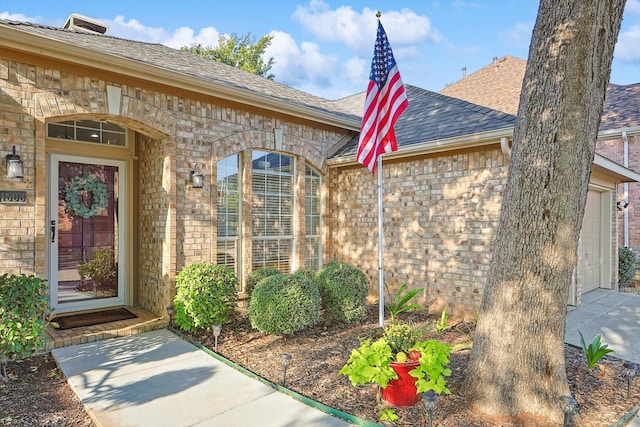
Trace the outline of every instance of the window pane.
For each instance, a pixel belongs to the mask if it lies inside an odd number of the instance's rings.
[[[290,272],[293,242],[292,234],[293,214],[293,157],[277,153],[254,151],[252,159],[252,185],[253,193],[252,197],[253,249],[253,268],[271,266],[285,272]]]
[[[217,224],[218,244],[217,263],[232,267],[237,275],[239,268],[239,252],[240,214],[239,177],[239,155],[233,155],[217,162]]]
[[[305,243],[305,265],[307,268],[318,269],[321,264],[321,241],[320,237],[321,223],[320,200],[321,177],[317,171],[307,165],[305,173],[305,232],[306,236]]]

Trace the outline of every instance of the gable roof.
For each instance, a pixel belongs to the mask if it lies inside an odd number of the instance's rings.
[[[493,63],[450,85],[441,90],[441,94],[451,96],[511,114],[517,114],[521,90],[526,68],[526,60],[506,55],[500,59],[494,58]],[[601,122],[600,131],[637,127],[640,127],[640,83],[625,85],[616,85],[610,83],[607,89]]]
[[[395,125],[395,132],[399,150],[419,144],[507,129],[511,132],[515,122],[515,116],[455,98],[447,96],[410,85],[405,85],[409,106],[398,119]],[[336,101],[343,104],[343,107],[352,109],[352,113],[362,115],[366,92],[361,93]],[[354,156],[357,151],[358,135],[356,135],[334,153],[332,157]]]
[[[359,117],[343,110],[339,104],[304,92],[222,63],[214,61],[162,45],[129,40],[96,33],[51,27],[29,23],[0,19],[0,46],[44,57],[73,63],[138,78],[178,88],[206,94],[235,102],[267,109],[352,130],[359,130]]]
[[[499,59],[496,57],[492,63],[462,79],[445,87],[439,93],[481,105],[516,116],[518,108],[521,89],[526,67],[526,60],[507,55]]]

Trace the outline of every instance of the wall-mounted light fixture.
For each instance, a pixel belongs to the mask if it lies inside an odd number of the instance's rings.
[[[6,155],[6,162],[7,178],[23,178],[23,163],[20,158],[16,153],[16,148],[14,144],[12,154]]]
[[[629,206],[629,204],[626,200],[622,200],[617,202],[617,210],[620,211],[624,210],[625,209]]]
[[[196,164],[193,171],[191,171],[190,176],[190,180],[193,188],[202,188],[203,186],[204,177],[202,173],[199,172],[199,164]]]

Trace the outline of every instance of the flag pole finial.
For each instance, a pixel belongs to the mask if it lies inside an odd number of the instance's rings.
[[[381,12],[379,11],[377,11],[376,16],[378,20],[380,20],[381,14]]]

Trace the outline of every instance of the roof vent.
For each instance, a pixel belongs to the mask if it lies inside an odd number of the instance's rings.
[[[69,29],[81,32],[103,34],[107,33],[108,26],[101,22],[97,20],[78,14],[72,13],[67,19],[63,27],[65,29]]]

